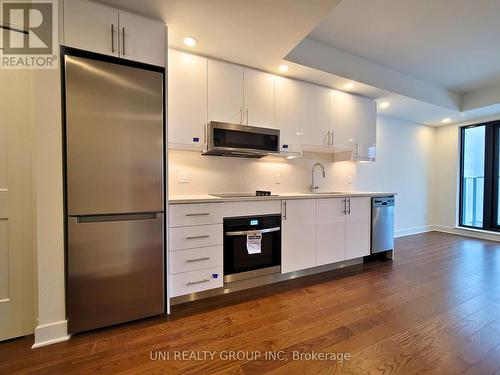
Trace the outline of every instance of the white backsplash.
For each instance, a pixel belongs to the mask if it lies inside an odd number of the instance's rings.
[[[303,192],[308,191],[311,181],[311,168],[317,162],[323,163],[326,170],[326,179],[322,177],[320,168],[315,169],[315,181],[318,186],[335,190],[355,190],[355,181],[356,163],[350,162],[343,162],[333,163],[331,154],[304,153],[304,157],[290,160],[274,157],[268,157],[261,159],[250,159],[210,156],[202,156],[198,151],[185,151],[171,150],[169,154],[169,194],[175,195],[217,193],[240,192],[252,192],[256,190],[269,190],[275,193],[290,192]]]

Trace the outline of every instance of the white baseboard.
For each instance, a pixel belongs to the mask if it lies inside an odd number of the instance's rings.
[[[435,229],[433,227],[432,225],[429,225],[425,226],[415,227],[397,230],[393,233],[395,238],[407,236],[422,233],[429,232]]]
[[[486,240],[500,242],[500,232],[499,234],[477,229],[467,228],[453,227],[438,225],[433,225],[433,230],[435,231],[452,234]]]
[[[32,344],[32,349],[38,348],[44,346],[49,345],[68,340],[70,337],[67,332],[67,320],[63,320],[65,321],[61,321],[43,325],[40,325],[35,328],[35,341],[33,345]]]

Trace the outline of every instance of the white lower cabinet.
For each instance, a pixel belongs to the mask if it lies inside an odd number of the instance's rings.
[[[282,206],[282,273],[291,272],[312,267],[316,265],[316,200],[314,199],[303,199],[299,200],[291,200],[283,201]]]
[[[282,273],[286,273],[323,265],[362,257],[370,254],[371,214],[371,197],[352,197],[350,198],[331,198],[292,200],[283,201],[282,206]]]
[[[346,226],[345,203],[344,198],[331,198],[327,199],[318,199],[316,203],[316,257],[317,261],[316,266],[342,261],[346,259]]]
[[[169,265],[170,275],[214,267],[223,265],[223,245],[213,246],[193,249],[178,251],[169,251]]]
[[[171,275],[170,276],[170,297],[175,297],[187,294],[198,292],[223,286],[223,265],[214,267]]]
[[[369,255],[370,253],[371,218],[371,197],[357,197],[355,198],[348,198],[347,204],[346,227],[346,258],[347,260]]]

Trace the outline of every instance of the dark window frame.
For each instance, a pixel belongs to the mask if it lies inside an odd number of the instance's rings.
[[[499,209],[499,183],[498,179],[499,175],[499,167],[500,163],[499,159],[500,141],[500,121],[492,121],[484,123],[465,126],[460,128],[460,162],[459,166],[460,170],[459,193],[459,226],[473,229],[500,232],[500,225],[496,221]],[[471,128],[485,126],[485,144],[484,167],[483,215],[483,227],[472,226],[463,224],[464,164],[464,152],[465,130]]]

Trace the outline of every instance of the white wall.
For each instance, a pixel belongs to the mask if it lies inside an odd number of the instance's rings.
[[[317,180],[321,186],[341,191],[348,190],[377,191],[397,192],[396,230],[401,234],[424,230],[431,223],[430,190],[433,161],[432,155],[435,129],[430,127],[395,119],[379,117],[377,128],[377,161],[364,163],[344,162],[333,163],[331,154],[305,153],[303,158],[291,160],[276,158],[265,158],[259,160],[202,156],[197,151],[169,151],[169,192],[173,195],[253,191],[257,189],[270,190],[277,193],[284,192],[306,192],[311,182],[311,167],[316,161],[325,164],[327,176],[323,181],[317,168]],[[177,174],[184,171],[190,172],[190,183],[177,183]],[[280,175],[281,184],[276,184],[276,175]]]

